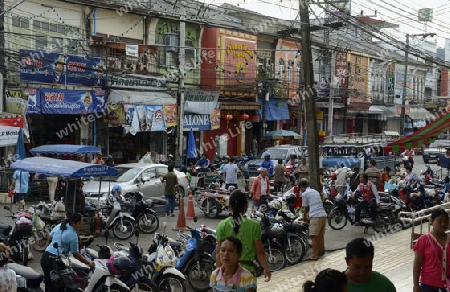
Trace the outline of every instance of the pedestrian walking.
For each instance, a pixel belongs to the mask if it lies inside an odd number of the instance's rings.
[[[315,281],[308,281],[303,284],[303,292],[348,292],[348,286],[347,279],[346,275],[342,272],[332,269],[327,268],[323,270],[316,276]]]
[[[14,192],[13,203],[20,203],[20,207],[24,208],[25,204],[25,197],[26,197],[28,193],[29,185],[30,174],[26,171],[16,170],[13,175],[11,184],[10,189],[15,191]]]
[[[253,205],[252,208],[253,210],[257,210],[261,204],[261,202],[267,202],[266,198],[270,193],[270,184],[266,169],[262,168],[260,171],[260,175],[253,180],[253,183],[251,189],[251,193],[253,201]]]
[[[256,266],[254,262],[256,258],[264,270],[265,282],[270,281],[271,277],[271,272],[267,260],[265,251],[261,239],[262,233],[260,225],[257,221],[247,217],[246,214],[248,207],[248,199],[245,193],[239,190],[235,190],[230,196],[229,201],[229,206],[232,211],[232,216],[230,216],[219,223],[216,230],[217,246],[217,250],[222,250],[222,244],[227,237],[231,235],[239,239],[242,243],[243,248],[241,257],[239,259],[239,263],[256,277]],[[216,254],[216,266],[217,268],[222,266],[223,262],[219,251]]]
[[[339,168],[335,171],[336,177],[336,183],[335,181],[336,190],[342,197],[347,189],[347,170],[344,166],[344,164],[341,164]]]
[[[431,217],[431,224],[433,228],[431,232],[421,236],[413,247],[415,254],[413,269],[414,292],[432,292],[449,291],[450,285],[449,281],[450,275],[450,248],[449,243],[450,237],[445,233],[449,226],[449,214],[443,209],[437,209],[432,212]]]
[[[325,228],[327,216],[325,209],[324,209],[321,195],[315,190],[310,188],[307,180],[305,179],[300,180],[298,185],[301,192],[302,200],[302,205],[305,209],[303,215],[303,220],[305,220],[309,217],[310,221],[309,230],[309,234],[312,239],[312,253],[310,256],[309,260],[317,260],[325,253],[324,240]]]
[[[356,238],[349,242],[346,247],[346,257],[347,269],[345,273],[348,279],[348,292],[395,292],[396,289],[392,282],[385,276],[377,272],[372,270],[374,255],[374,247],[370,241],[364,238]]]
[[[178,185],[178,180],[177,175],[172,171],[174,170],[174,166],[169,164],[168,169],[168,173],[165,175],[160,177],[161,181],[166,183],[165,184],[165,194],[166,204],[165,206],[166,216],[169,216],[174,217],[175,200],[176,192],[176,188]]]
[[[224,168],[225,184],[225,188],[228,190],[230,186],[233,186],[236,190],[238,187],[238,180],[237,182],[238,173],[240,172],[238,167],[235,163],[234,164],[235,160],[232,156],[231,158],[227,156],[229,161],[225,166]]]
[[[252,292],[256,291],[256,277],[249,271],[239,264],[239,260],[242,255],[243,249],[242,242],[237,238],[233,236],[229,236],[223,240],[220,250],[217,250],[222,261],[222,266],[213,271],[210,277],[210,287],[212,287],[214,291],[224,291],[247,292]]]

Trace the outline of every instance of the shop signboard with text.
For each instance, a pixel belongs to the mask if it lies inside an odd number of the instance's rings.
[[[41,110],[42,114],[88,114],[92,113],[105,112],[105,103],[107,96],[105,90],[72,90],[50,89],[40,89],[40,94]]]
[[[186,90],[185,97],[185,105],[184,112],[192,114],[211,114],[214,110],[216,108],[217,102],[219,98],[219,92],[217,91],[188,90]]]
[[[7,89],[5,92],[6,108],[8,113],[23,115],[24,114],[40,114],[40,106],[39,89],[27,88],[26,89],[12,90]]]
[[[34,50],[20,50],[20,81],[34,83],[47,83],[73,85],[98,86],[104,86],[104,72],[106,72],[106,64],[104,58],[79,56],[54,53],[50,53]]]
[[[193,131],[201,131],[210,130],[211,126],[210,115],[204,115],[186,114],[184,117],[183,125],[183,129],[184,131],[188,131],[192,128]]]

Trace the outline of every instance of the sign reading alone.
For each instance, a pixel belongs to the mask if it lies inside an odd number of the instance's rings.
[[[210,130],[211,126],[210,115],[195,115],[187,114],[184,116],[183,127],[183,131],[190,131],[191,127],[194,131],[199,131]]]

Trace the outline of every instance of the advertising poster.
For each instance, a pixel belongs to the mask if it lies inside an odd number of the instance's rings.
[[[165,122],[167,127],[175,127],[177,124],[177,105],[173,104],[169,105],[165,105],[163,106],[164,112]]]
[[[125,107],[126,116],[130,115],[130,119],[131,125],[129,126],[129,132],[134,135],[138,132],[153,131],[165,131],[166,129],[163,106],[156,106],[136,105],[132,112],[130,108]],[[128,128],[126,125],[125,128]]]
[[[124,108],[125,107],[121,104],[113,104],[107,103],[106,108],[106,113],[104,116],[104,122],[111,125],[116,125],[116,126],[120,125],[125,124],[126,120],[126,116]]]
[[[19,136],[20,127],[4,126],[0,126],[0,146],[5,147],[3,146],[16,145],[17,141]]]
[[[7,89],[5,93],[6,105],[7,112],[14,114],[17,114],[21,115],[26,114],[40,114],[40,102],[39,89],[28,88],[23,90],[9,90]]]
[[[20,50],[21,65],[20,78],[20,82],[41,83],[63,84],[72,85],[99,86],[105,86],[104,73],[106,69],[105,60],[104,58],[78,56],[74,55],[67,55],[55,53],[47,53],[42,51],[32,50]]]
[[[105,110],[106,90],[72,90],[50,89],[40,89],[41,109],[42,114],[88,114],[96,112],[104,112]]]
[[[220,128],[220,123],[221,113],[220,109],[215,109],[211,114],[210,116],[211,130],[215,130]]]

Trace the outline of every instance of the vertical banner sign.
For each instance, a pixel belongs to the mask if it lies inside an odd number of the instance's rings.
[[[42,114],[88,114],[98,112],[105,112],[106,90],[71,90],[49,89],[40,89],[41,103],[41,108]]]
[[[177,107],[175,104],[171,105],[164,105],[163,107],[164,111],[164,115],[165,119],[166,127],[175,127],[177,124]]]
[[[105,86],[104,73],[106,70],[106,63],[104,58],[78,56],[74,55],[67,55],[55,53],[46,53],[41,51],[29,50],[20,50],[21,65],[20,78],[20,82],[41,83],[64,84],[72,85],[101,86]]]
[[[220,128],[220,123],[221,113],[220,109],[215,109],[211,114],[210,116],[211,130],[215,130]]]
[[[349,71],[348,73],[347,62],[347,53],[338,51],[337,53],[336,51],[335,62],[335,82],[334,82],[336,86],[339,90],[337,91],[341,93],[338,97],[342,98],[343,102],[345,101],[345,96],[344,98],[343,94],[347,88],[348,84],[347,83],[348,77]]]

